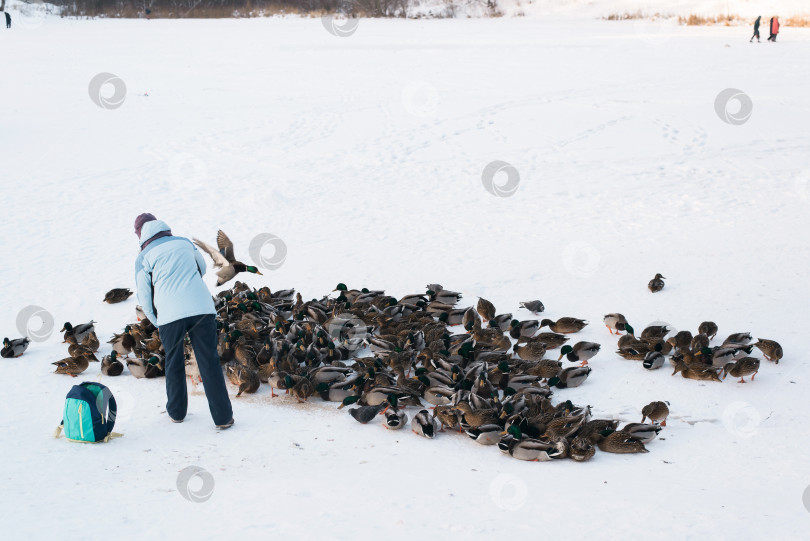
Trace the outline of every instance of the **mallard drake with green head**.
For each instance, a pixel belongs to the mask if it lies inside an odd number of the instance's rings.
[[[132,375],[139,379],[143,378],[150,379],[159,377],[162,373],[162,357],[157,354],[140,357],[136,357],[126,360],[127,367]]]
[[[408,389],[403,388],[391,385],[377,385],[364,393],[362,397],[362,403],[369,405],[376,405],[390,400],[390,396],[394,396],[398,401],[399,405],[408,406],[421,406],[420,397]]]
[[[549,387],[556,387],[560,389],[578,387],[586,380],[591,372],[591,368],[587,366],[583,367],[570,367],[563,369],[559,376],[552,377],[548,382]]]
[[[435,418],[435,416],[431,416],[428,410],[423,409],[416,414],[411,422],[412,432],[418,435],[429,439],[433,439],[439,427],[438,423]]]
[[[311,371],[308,374],[310,381],[315,385],[317,385],[324,382],[330,384],[339,381],[343,381],[354,374],[354,370],[352,368],[337,366],[322,366]]]
[[[548,326],[551,331],[562,334],[569,334],[578,332],[588,325],[588,322],[584,320],[572,317],[561,317],[556,322],[550,319],[543,319],[540,323],[540,327]]]
[[[27,349],[30,343],[30,339],[26,337],[24,338],[14,339],[4,338],[3,343],[3,347],[0,351],[0,355],[4,358],[9,358],[20,357]]]
[[[391,409],[390,408],[384,412],[384,418],[383,427],[390,430],[398,430],[407,425],[409,419],[407,414],[403,411],[399,411],[397,408]]]
[[[101,374],[108,376],[119,376],[123,371],[123,364],[117,357],[117,353],[114,349],[110,354],[103,357],[101,361]]]
[[[500,314],[489,320],[489,327],[493,328],[497,328],[504,332],[509,331],[513,317],[511,313],[504,314]]]
[[[452,309],[445,312],[441,312],[438,316],[438,320],[443,323],[447,325],[452,326],[461,325],[463,321],[465,313],[467,312],[467,309]]]
[[[122,302],[128,299],[133,293],[129,288],[114,288],[107,292],[104,297],[103,301],[109,304],[113,304]]]
[[[642,364],[644,368],[650,370],[654,370],[658,369],[662,367],[666,359],[665,355],[658,351],[649,351],[645,356],[643,360]]]
[[[390,407],[390,403],[386,401],[373,406],[360,406],[349,409],[350,415],[358,422],[362,424],[366,424],[375,418],[376,416],[381,414]]]
[[[510,373],[506,381],[504,390],[520,391],[520,390],[531,387],[544,388],[547,386],[541,383],[543,377],[530,374],[522,373],[523,374]]]
[[[441,289],[443,290],[438,291],[427,289],[426,293],[430,301],[453,306],[462,298],[462,293]]]
[[[611,334],[620,334],[620,331],[624,331],[626,326],[628,322],[626,318],[622,314],[618,313],[611,313],[604,316],[603,321],[605,325],[608,329]]]
[[[67,337],[73,335],[78,343],[81,343],[87,334],[95,331],[94,324],[96,322],[91,320],[89,323],[81,324],[74,326],[70,322],[65,322],[63,327],[59,332],[64,332],[64,342],[67,342]]]
[[[449,371],[442,368],[438,368],[432,371],[424,373],[423,374],[428,380],[430,382],[430,386],[438,385],[449,386],[455,386],[460,377],[460,369],[454,365],[455,370],[451,370]]]
[[[356,289],[349,289],[346,284],[341,282],[337,284],[337,285],[333,291],[333,293],[337,292],[340,296],[346,297],[346,301],[353,304],[358,297],[364,293],[360,290]]]
[[[510,336],[515,339],[524,339],[531,338],[540,328],[540,322],[537,320],[523,320],[525,321],[512,320],[510,324]]]
[[[495,445],[500,441],[503,428],[498,424],[488,424],[490,425],[485,425],[475,428],[471,428],[465,431],[468,437],[469,437],[474,441],[482,445]]]
[[[567,441],[563,439],[556,442],[548,442],[537,439],[525,437],[518,426],[514,425],[508,429],[508,434],[512,439],[508,440],[506,452],[514,458],[526,461],[547,461],[558,458],[564,458],[567,453]]]
[[[217,249],[195,238],[192,241],[212,258],[214,266],[220,269],[216,274],[218,278],[215,286],[220,286],[231,280],[238,274],[242,272],[248,272],[260,275],[262,274],[256,267],[247,265],[235,259],[233,243],[221,229],[217,234]]]
[[[628,324],[625,326],[626,334],[620,336],[617,342],[617,347],[620,349],[630,347],[634,347],[640,344],[647,343],[635,337],[633,327]]]
[[[340,381],[330,384],[325,382],[319,383],[315,386],[315,391],[324,401],[339,402],[343,402],[347,397],[356,396],[359,398],[359,394],[352,383]]]
[[[285,378],[285,385],[289,393],[300,403],[306,402],[310,396],[314,393],[315,389],[311,381],[307,378],[303,376],[293,376],[288,374]]]
[[[492,394],[497,392],[496,388],[487,376],[487,372],[482,371],[473,385],[471,389],[472,393],[486,399],[488,399],[494,395]],[[534,376],[528,376],[535,380]]]
[[[581,341],[572,346],[566,345],[562,347],[558,360],[561,360],[565,356],[569,362],[579,362],[583,366],[587,365],[589,360],[595,356],[600,351],[601,345],[597,343]]]
[[[132,334],[130,325],[126,325],[123,333],[119,334],[114,334],[113,338],[108,342],[119,355],[126,357],[131,353],[136,345],[136,341]]]
[[[652,441],[661,432],[662,427],[658,425],[642,423],[627,423],[620,431],[627,434],[632,438],[646,444]]]

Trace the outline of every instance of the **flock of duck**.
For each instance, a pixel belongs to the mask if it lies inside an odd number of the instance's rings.
[[[427,284],[426,291],[394,299],[382,290],[350,289],[341,282],[331,294],[305,302],[295,290],[254,289],[239,281],[215,296],[220,358],[237,397],[256,392],[262,384],[269,384],[272,398],[281,390],[303,403],[314,396],[346,407],[354,420],[366,424],[378,419],[385,428],[396,431],[409,425],[415,434],[433,439],[439,432],[459,431],[481,445],[494,445],[516,459],[538,461],[567,458],[588,461],[598,450],[615,453],[641,453],[666,425],[669,402],[655,401],[641,408],[642,421],[619,427],[616,420],[591,418],[591,407],[551,398],[557,391],[582,385],[592,372],[588,363],[600,350],[600,344],[582,341],[569,345],[570,336],[589,324],[579,318],[517,320],[511,313],[498,313],[492,303],[481,297],[473,307],[457,307],[462,295],[436,284]],[[602,318],[610,333],[619,335],[618,356],[640,361],[645,369],[659,369],[667,359],[684,378],[720,381],[720,374],[753,379],[761,361],[749,356],[756,346],[768,360],[779,363],[783,351],[777,342],[761,339],[752,345],[750,333],[733,333],[719,346],[709,347],[718,330],[713,322],[703,322],[694,336],[687,330],[672,334],[667,326],[648,326],[638,337],[624,316],[615,312]],[[137,319],[109,340],[113,350],[101,359],[101,374],[118,377],[126,367],[137,379],[163,376],[165,354],[158,331],[136,306]],[[93,362],[100,347],[93,322],[76,325],[66,322],[62,329],[69,356],[54,363],[57,373],[78,376]],[[186,373],[195,387],[200,378],[193,350],[187,340],[185,351]],[[29,344],[28,339],[4,340],[3,357],[21,356]],[[114,289],[105,295],[105,303],[123,302],[133,293],[127,289]],[[538,299],[519,304],[536,315],[546,309]],[[659,274],[648,285],[654,293],[664,287]]]
[[[269,385],[272,397],[283,390],[301,403],[315,397],[347,407],[352,418],[364,425],[378,420],[386,429],[397,430],[408,426],[418,435],[433,439],[439,432],[460,431],[481,445],[495,445],[514,458],[541,461],[568,457],[578,461],[590,460],[596,449],[617,453],[647,452],[645,445],[654,439],[664,425],[669,411],[666,402],[655,402],[642,409],[642,422],[628,424],[620,429],[616,420],[591,418],[591,406],[579,406],[568,400],[552,402],[554,390],[580,386],[592,373],[588,361],[600,351],[600,344],[582,341],[568,346],[569,336],[582,330],[588,322],[575,318],[517,320],[510,314],[498,314],[493,304],[482,297],[474,307],[457,308],[461,294],[430,283],[425,292],[394,299],[381,290],[351,289],[341,283],[329,295],[306,302],[295,290],[252,289],[240,281],[215,297],[219,335],[219,355],[229,381],[237,388],[236,397],[256,392],[263,383]],[[141,315],[138,320],[111,338],[112,351],[101,363],[126,363],[137,378],[162,376],[164,354],[157,329]],[[89,323],[65,331],[67,343],[88,341]],[[188,343],[185,351],[187,375],[195,386],[199,378],[192,347]],[[545,309],[541,301],[523,301],[521,307],[538,314]],[[557,359],[547,358],[547,353],[559,349]]]

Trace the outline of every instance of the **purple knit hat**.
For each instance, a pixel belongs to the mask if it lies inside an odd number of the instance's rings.
[[[153,214],[149,213],[141,213],[136,219],[134,224],[135,232],[140,239],[141,230],[144,223],[151,221],[156,220],[156,218]]]

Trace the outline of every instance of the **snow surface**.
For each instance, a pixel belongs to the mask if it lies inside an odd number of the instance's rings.
[[[808,30],[784,29],[777,44],[751,44],[741,28],[691,28],[655,23],[519,19],[417,21],[361,20],[355,34],[342,39],[326,32],[319,19],[74,21],[49,18],[31,31],[0,29],[2,184],[0,330],[14,338],[18,311],[40,305],[60,324],[96,319],[99,337],[108,338],[133,318],[134,299],[113,307],[100,302],[111,287],[133,287],[134,216],[148,210],[169,223],[176,234],[212,240],[221,226],[244,257],[253,236],[266,231],[285,240],[287,261],[276,271],[244,279],[253,286],[296,287],[308,298],[320,297],[340,282],[405,295],[436,281],[464,293],[466,304],[481,296],[525,319],[517,301],[540,297],[549,317],[578,316],[592,323],[575,338],[603,344],[587,383],[554,396],[593,406],[595,415],[639,422],[641,407],[654,399],[671,401],[671,421],[644,456],[598,454],[591,462],[522,463],[453,433],[432,441],[358,424],[332,404],[270,397],[266,385],[255,395],[234,399],[236,426],[223,433],[214,431],[204,396],[192,394],[187,422],[172,425],[165,414],[163,381],[104,377],[119,401],[118,440],[95,446],[52,439],[70,385],[98,378],[98,364],[76,379],[52,374],[52,362],[66,356],[58,331],[17,359],[0,361],[5,406],[0,411],[0,518],[6,538],[92,537],[151,538],[462,538],[532,536],[611,538],[805,538],[810,516],[801,499],[810,479],[808,462],[806,317],[810,172],[808,160]],[[667,368],[651,373],[614,355],[615,340],[600,323],[602,314],[623,312],[638,330],[657,320],[692,331],[706,318],[718,322],[721,336],[741,331],[782,342],[786,356],[778,366],[764,361],[755,383],[701,383],[671,376]],[[493,159],[511,163],[521,176],[513,197],[496,198],[482,187],[481,172]],[[715,114],[715,97],[726,88],[739,88],[752,98],[753,114],[743,125],[726,124]],[[89,99],[88,83],[99,72],[112,72],[127,84],[122,107],[104,110]],[[178,474],[190,465],[207,469],[216,484],[207,503],[191,503],[177,493]],[[658,271],[668,278],[665,291],[652,296],[645,284]]]

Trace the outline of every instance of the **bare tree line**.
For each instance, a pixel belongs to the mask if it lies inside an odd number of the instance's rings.
[[[340,13],[350,16],[394,17],[405,16],[409,0],[49,0],[56,5],[62,7],[62,15],[69,17],[92,17],[97,16],[118,17],[186,18],[227,17],[250,17],[282,12],[308,14]]]

